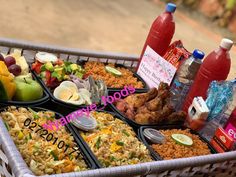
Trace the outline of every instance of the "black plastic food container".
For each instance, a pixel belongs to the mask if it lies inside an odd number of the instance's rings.
[[[0,105],[5,106],[11,105],[20,106],[37,106],[41,105],[45,103],[50,99],[48,94],[44,87],[42,86],[35,75],[32,72],[32,76],[35,81],[39,82],[39,83],[42,87],[43,91],[43,97],[37,100],[31,101],[25,101],[27,102],[21,101],[0,101]]]
[[[138,135],[142,141],[147,147],[152,155],[156,160],[163,160],[160,155],[156,152],[154,150],[151,146],[151,142],[147,139],[144,137],[143,132],[146,128],[152,128],[157,130],[161,130],[176,129],[181,129],[183,130],[188,128],[185,127],[180,125],[178,126],[174,125],[171,125],[167,126],[144,126],[140,127],[138,131]],[[205,138],[200,135],[196,132],[192,130],[190,130],[191,133],[199,136],[200,140],[204,141],[203,142],[207,143],[208,147],[210,150],[212,154],[218,153],[215,150]]]
[[[53,93],[50,90],[46,85],[43,80],[39,77],[35,71],[32,71],[33,74],[44,88],[47,92],[52,101],[53,102],[60,105],[61,106],[66,107],[66,108],[71,110],[75,110],[79,108],[84,108],[88,106],[86,105],[76,105],[69,103],[64,102],[54,97]],[[149,90],[144,80],[137,74],[133,72],[133,76],[137,78],[138,78],[138,80],[142,82],[144,86],[144,88],[140,89],[136,89],[136,92],[147,92]],[[111,93],[113,93],[121,90],[124,88],[108,88],[108,92]],[[122,65],[116,64],[116,66],[123,67],[127,69],[126,67]],[[84,62],[81,62],[80,65],[84,65]],[[101,105],[96,105],[99,107],[101,107]]]
[[[84,146],[85,148],[92,157],[94,161],[95,161],[97,166],[101,168],[104,168],[101,164],[98,159],[93,152],[89,146],[86,142],[82,137],[79,132],[80,130],[76,127],[70,123],[69,125],[72,129],[76,135],[77,135],[81,142]],[[96,111],[99,112],[103,112],[108,113],[121,120],[128,125],[128,123],[121,117],[115,113],[107,111]],[[159,160],[155,158],[155,156],[151,153],[149,154],[152,156],[153,160]],[[139,141],[143,143],[142,139],[138,136],[135,137],[137,137]],[[143,144],[146,146],[148,146],[145,143]]]
[[[91,157],[87,152],[81,142],[78,138],[77,136],[70,126],[64,125],[66,126],[66,130],[67,132],[72,134],[75,142],[79,148],[80,151],[89,169],[95,169],[99,167],[95,164],[95,163]],[[55,113],[56,117],[56,119],[58,119],[62,117],[65,117],[59,113],[56,112],[48,109],[37,107],[31,107],[19,106],[15,106],[18,108],[22,107],[26,108],[30,108],[37,112],[40,111],[51,111]],[[2,112],[6,109],[8,108],[6,107],[0,109],[0,112]]]
[[[133,77],[137,78],[139,82],[140,81],[141,81],[143,85],[143,88],[137,88],[136,91],[139,92],[146,92],[150,89],[149,88],[146,83],[137,73],[132,71],[125,66],[124,65],[115,63],[115,67],[121,67],[127,69],[133,73]],[[112,92],[116,92],[121,90],[124,88],[116,88],[108,87],[108,91]],[[84,66],[86,62],[84,61],[79,61],[76,63],[82,66]],[[103,63],[106,65],[109,63]]]
[[[76,111],[74,110],[85,108],[90,107],[90,105],[76,105],[69,103],[67,103],[59,99],[55,98],[53,94],[50,90],[46,85],[42,79],[38,76],[37,75],[34,71],[32,71],[33,75],[37,78],[38,81],[47,93],[49,96],[49,97],[53,103],[54,104],[56,104],[62,108],[67,110],[68,111]],[[98,108],[104,107],[102,105],[98,104],[97,105]]]
[[[131,71],[133,73],[133,77],[137,78],[139,82],[140,81],[141,81],[143,85],[143,88],[135,88],[136,92],[146,92],[150,89],[149,88],[146,83],[137,73],[130,70],[128,71]],[[121,90],[124,88],[114,88],[108,87],[108,91],[112,92],[116,92]],[[123,65],[119,64],[115,64],[116,67],[122,67],[128,69],[128,68]]]

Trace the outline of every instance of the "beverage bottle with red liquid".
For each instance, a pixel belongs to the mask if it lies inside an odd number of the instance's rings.
[[[141,54],[139,64],[141,60],[146,49],[147,45],[149,46],[157,53],[161,56],[163,56],[167,50],[170,44],[175,31],[175,24],[174,19],[172,14],[174,13],[176,9],[176,5],[172,3],[168,3],[166,7],[166,11],[164,12],[156,18],[151,27],[145,43]]]
[[[231,64],[230,56],[228,51],[230,50],[234,42],[228,39],[224,38],[220,43],[220,47],[212,52],[206,57],[197,74],[195,78],[195,80],[186,98],[182,108],[183,111],[187,112],[189,107],[190,106],[192,102],[194,97],[201,96],[205,101],[206,97],[208,88],[211,81],[215,80],[219,81],[222,80],[226,80],[227,77],[229,73]]]

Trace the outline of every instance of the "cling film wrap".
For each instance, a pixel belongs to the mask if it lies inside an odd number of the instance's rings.
[[[221,82],[216,81],[212,81],[209,87],[208,92],[208,96],[206,100],[206,103],[210,111],[209,115],[208,116],[207,121],[210,121],[215,118],[221,115],[227,108],[233,99],[234,91],[234,83],[229,81],[219,81]]]

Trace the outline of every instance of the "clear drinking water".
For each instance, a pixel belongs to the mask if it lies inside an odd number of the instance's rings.
[[[179,111],[182,107],[184,101],[190,89],[190,88],[194,81],[194,79],[202,63],[201,59],[205,58],[204,57],[204,53],[201,51],[196,49],[190,57],[190,58],[183,62],[178,70],[171,86],[172,97],[171,98],[172,105],[173,105],[176,111]]]

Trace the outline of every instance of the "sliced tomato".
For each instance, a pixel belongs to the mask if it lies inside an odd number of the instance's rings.
[[[58,59],[56,63],[55,61],[55,64],[60,66],[61,65],[65,62],[64,61],[60,59]]]
[[[38,75],[40,73],[40,69],[43,64],[37,61],[36,62],[32,64],[32,70],[34,70]]]
[[[48,71],[44,71],[46,72],[45,77],[47,87],[49,85],[50,85],[51,78],[51,74],[50,71],[46,70]]]
[[[85,79],[89,76],[92,75],[92,72],[87,72],[83,75],[83,79]]]

